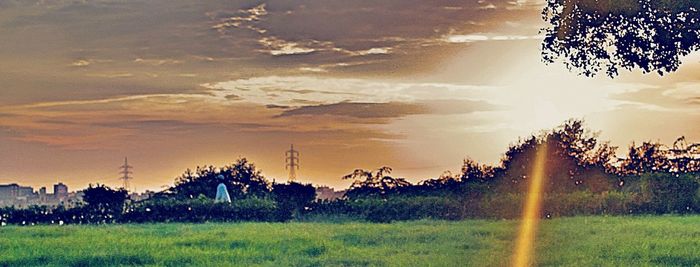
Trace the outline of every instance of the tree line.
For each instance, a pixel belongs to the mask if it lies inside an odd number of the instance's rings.
[[[585,215],[657,214],[670,213],[689,213],[700,212],[700,144],[689,144],[684,137],[678,138],[671,146],[649,141],[630,145],[624,158],[616,157],[619,148],[598,140],[598,134],[586,129],[583,120],[569,120],[557,128],[520,140],[508,148],[497,166],[480,164],[470,159],[465,159],[460,173],[454,174],[447,172],[439,177],[413,184],[405,179],[390,176],[391,168],[383,167],[374,171],[358,169],[343,178],[354,180],[346,195],[347,199],[315,206],[319,213],[330,215],[342,213],[353,213],[370,220],[387,221],[398,219],[439,218],[444,219],[483,218],[516,218],[520,216],[522,205],[528,189],[536,153],[541,150],[546,153],[542,217]]]
[[[569,120],[557,128],[521,139],[509,147],[497,165],[484,165],[470,159],[465,159],[459,173],[446,172],[436,178],[413,183],[405,179],[391,176],[392,168],[384,167],[373,170],[358,169],[341,178],[352,182],[343,198],[329,201],[315,200],[315,189],[311,184],[269,182],[254,164],[243,158],[222,167],[206,166],[186,171],[175,179],[174,185],[144,201],[131,201],[124,189],[112,189],[103,185],[91,186],[84,191],[83,204],[72,208],[31,207],[27,209],[0,208],[0,220],[3,224],[102,223],[245,221],[332,220],[341,219],[364,220],[379,222],[427,218],[455,220],[469,218],[518,218],[528,189],[536,152],[546,153],[542,218],[549,218],[559,216],[688,213],[700,213],[700,144],[690,144],[682,137],[669,146],[654,142],[634,143],[627,148],[625,157],[617,158],[618,148],[597,139],[599,135],[587,129],[582,120]],[[216,187],[221,183],[225,184],[233,203],[215,203]]]

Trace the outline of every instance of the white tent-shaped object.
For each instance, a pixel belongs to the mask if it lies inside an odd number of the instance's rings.
[[[215,202],[220,203],[220,202],[231,203],[231,199],[228,193],[226,185],[224,183],[220,183],[217,188],[217,194],[216,192]]]

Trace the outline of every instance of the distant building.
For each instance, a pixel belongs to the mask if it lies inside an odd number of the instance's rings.
[[[32,187],[29,187],[21,186],[15,183],[16,184],[0,185],[0,198],[10,198],[23,197],[30,196],[34,193]]]
[[[25,186],[21,186],[15,183],[14,184],[0,185],[0,206],[10,206],[14,205],[21,206],[27,205],[36,198],[37,198],[37,194],[35,194],[32,187]]]
[[[25,208],[33,205],[55,207],[61,205],[67,207],[74,207],[81,204],[84,195],[84,191],[70,192],[68,186],[61,182],[53,185],[53,194],[49,194],[46,187],[41,187],[36,193],[33,188],[28,186],[21,186],[15,183],[11,184],[0,185],[0,207],[14,206],[18,208]],[[132,201],[141,201],[149,198],[157,193],[153,191],[147,191],[143,193],[133,193],[128,196]]]
[[[39,191],[39,201],[43,203],[47,202],[48,200],[48,196],[46,187],[41,187]]]
[[[68,196],[68,187],[64,184],[59,182],[59,183],[54,185],[54,192],[55,198],[59,199],[60,200],[65,200]]]
[[[130,200],[135,202],[145,200],[152,197],[156,192],[148,190],[143,193],[135,193],[135,192],[130,194],[129,197]]]
[[[71,206],[75,205],[81,202],[82,194],[76,193],[70,193],[67,186],[62,183],[54,184],[54,194],[48,194],[46,187],[41,187],[36,193],[33,188],[29,186],[21,186],[15,183],[12,184],[0,185],[0,207],[13,206],[22,208],[34,205],[43,206],[56,206],[60,205]]]
[[[319,200],[333,200],[343,198],[345,193],[346,193],[346,190],[339,191],[335,191],[333,188],[326,186],[319,186],[317,187],[316,188],[316,199]]]

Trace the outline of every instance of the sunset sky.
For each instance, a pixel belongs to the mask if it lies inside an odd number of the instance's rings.
[[[340,177],[356,168],[394,167],[394,174],[415,181],[439,176],[445,170],[457,171],[465,157],[495,165],[509,144],[538,130],[554,127],[568,118],[584,118],[591,129],[601,131],[601,138],[620,146],[647,140],[669,143],[684,134],[689,141],[700,142],[700,53],[685,57],[680,71],[666,76],[624,72],[617,78],[578,76],[560,64],[545,65],[540,59],[540,29],[546,26],[539,16],[544,0],[464,1],[387,0],[381,1],[318,0],[280,1],[118,0],[0,0],[0,183],[16,182],[37,187],[64,181],[74,190],[95,182],[118,186],[118,168],[126,155],[135,169],[132,184],[137,191],[161,189],[186,169],[208,164],[221,165],[245,156],[256,164],[268,178],[285,181],[284,153],[292,142],[301,153],[300,181],[346,188]]]

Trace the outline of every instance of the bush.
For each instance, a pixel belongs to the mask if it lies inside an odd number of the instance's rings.
[[[273,184],[273,188],[272,195],[277,203],[278,211],[278,217],[286,219],[291,219],[294,217],[298,218],[301,213],[315,200],[316,196],[315,188],[310,184],[304,184],[293,182],[286,184]]]
[[[125,202],[128,198],[128,192],[124,189],[119,189],[115,190],[103,185],[98,185],[94,187],[91,184],[84,192],[83,201],[87,204],[83,207],[85,212],[83,214],[88,217],[88,221],[92,222],[103,223],[114,222],[119,219],[119,218],[123,212]]]
[[[679,174],[653,173],[651,174],[645,174],[641,176],[641,195],[645,203],[645,209],[649,212],[660,214],[665,213],[687,213],[700,210],[697,204],[697,193],[700,185],[696,176],[692,174]]]
[[[520,193],[506,193],[502,194],[490,194],[477,198],[453,196],[397,196],[385,198],[364,198],[353,200],[318,201],[312,204],[310,210],[305,213],[307,218],[334,218],[340,216],[365,220],[375,222],[388,222],[400,220],[435,219],[455,220],[469,218],[508,219],[516,219],[522,217],[524,201],[526,194]],[[643,212],[641,208],[644,203],[641,197],[636,193],[612,191],[600,193],[594,193],[587,191],[579,191],[570,193],[551,193],[543,196],[541,218],[583,215],[616,215],[635,214]]]
[[[285,219],[277,217],[278,212],[276,204],[272,199],[251,197],[237,200],[231,203],[216,203],[210,199],[203,198],[187,200],[167,199],[155,199],[134,204],[128,207],[122,218],[122,222],[136,223],[151,222],[203,222],[218,221],[222,222],[239,221],[281,221]]]
[[[471,208],[470,217],[475,218],[507,219],[521,218],[524,196],[524,194],[518,193],[503,193],[501,194],[491,194],[487,195],[473,204],[469,205]]]
[[[545,200],[543,208],[543,216],[555,217],[583,215],[621,215],[639,212],[639,207],[641,204],[640,198],[636,195],[631,193],[626,193],[614,191],[599,193],[594,193],[587,191],[580,191],[567,194],[552,194],[545,196]]]

